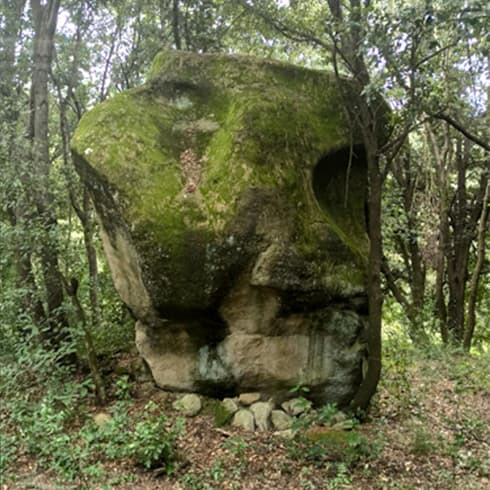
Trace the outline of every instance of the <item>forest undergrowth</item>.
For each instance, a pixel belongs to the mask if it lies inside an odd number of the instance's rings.
[[[56,364],[52,354],[33,342],[17,343],[8,362],[1,363],[0,455],[1,490],[22,489],[303,489],[484,489],[490,485],[490,416],[488,412],[490,397],[490,353],[483,351],[471,355],[448,351],[444,348],[417,349],[399,333],[385,339],[383,378],[370,410],[362,423],[354,418],[345,431],[334,430],[322,424],[337,408],[329,404],[300,419],[294,439],[283,439],[272,433],[258,432],[250,434],[228,426],[218,427],[216,423],[216,400],[206,399],[201,415],[184,419],[171,408],[177,394],[162,391],[136,373],[137,355],[122,351],[104,360],[103,369],[109,390],[109,403],[97,407],[93,384],[84,369],[73,370]]]

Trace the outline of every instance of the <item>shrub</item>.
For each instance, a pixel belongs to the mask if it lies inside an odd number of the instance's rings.
[[[155,415],[150,412],[144,419],[137,423],[131,441],[127,447],[128,456],[133,457],[141,465],[148,469],[158,467],[164,467],[167,474],[171,474],[174,470],[174,465],[176,457],[176,446],[177,438],[183,433],[184,427],[184,419],[178,418],[174,424],[170,424],[169,418],[162,415]]]
[[[435,450],[436,446],[434,442],[432,434],[421,427],[417,427],[414,433],[413,437],[412,446],[412,450],[414,454],[423,455],[429,455]]]
[[[105,458],[112,459],[130,458],[147,469],[151,469],[162,466],[167,474],[173,473],[176,456],[176,446],[177,440],[184,430],[184,420],[180,417],[172,423],[171,419],[157,411],[157,406],[151,401],[145,407],[145,412],[134,417],[128,416],[129,402],[118,402],[113,408],[113,416],[111,420],[97,427],[93,421],[88,422],[81,430],[82,438],[85,444],[95,450],[104,454]]]

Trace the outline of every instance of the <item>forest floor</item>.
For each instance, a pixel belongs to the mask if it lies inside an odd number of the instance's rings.
[[[432,357],[398,350],[385,356],[385,369],[382,381],[366,421],[349,431],[354,437],[338,444],[304,437],[301,432],[292,440],[283,439],[271,433],[247,433],[228,426],[217,428],[208,405],[200,415],[185,420],[185,431],[177,438],[174,471],[170,476],[162,469],[146,470],[137,466],[131,458],[110,459],[101,457],[95,472],[84,471],[82,477],[74,472],[70,478],[64,477],[49,462],[50,455],[20,448],[12,455],[0,480],[0,490],[23,489],[157,489],[179,490],[192,489],[292,489],[450,489],[465,490],[490,488],[490,375],[488,358],[441,354]],[[113,385],[125,389],[125,405],[130,413],[142,413],[151,399],[155,407],[173,418],[177,416],[171,407],[176,395],[154,388],[151,383],[122,385],[120,381]],[[80,426],[80,417],[90,418],[102,409],[88,404],[73,421],[73,427]],[[311,432],[316,430],[312,421],[304,430]],[[103,410],[110,413],[115,401]],[[80,465],[88,458],[81,454]],[[76,444],[77,435],[69,443]],[[50,437],[48,428],[45,437]]]

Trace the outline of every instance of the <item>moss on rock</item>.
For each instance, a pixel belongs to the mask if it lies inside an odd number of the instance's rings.
[[[296,237],[286,237],[293,252],[324,269],[316,274],[335,284],[338,290],[344,282],[359,288],[364,280],[362,272],[338,269],[331,259],[320,260],[318,222],[325,222],[325,215],[318,206],[312,206],[306,201],[316,201],[311,189],[311,173],[321,156],[347,144],[348,131],[333,77],[326,73],[250,58],[171,52],[162,52],[156,57],[144,86],[118,95],[83,116],[72,142],[72,147],[79,160],[91,167],[110,184],[124,220],[129,226],[137,248],[142,250],[145,280],[150,290],[160,290],[157,306],[168,307],[170,298],[178,293],[185,307],[207,308],[226,280],[220,271],[244,264],[249,254],[253,231],[249,230],[240,237],[233,235],[244,192],[252,188],[273,192],[286,208],[292,202],[294,226],[299,232]],[[358,218],[344,213],[345,220],[353,223],[352,232],[342,229],[324,244],[327,249],[333,246],[346,254],[345,245],[357,263],[362,262],[366,247],[358,244],[359,231]],[[330,228],[336,229],[336,221],[331,219]],[[191,294],[190,285],[197,293]]]
[[[335,402],[349,397],[361,375],[363,312],[365,308],[368,239],[365,232],[366,168],[358,137],[346,120],[337,83],[332,74],[254,58],[163,51],[155,58],[145,85],[115,96],[84,115],[71,143],[77,167],[92,194],[103,231],[103,240],[118,291],[141,323],[140,342],[163,386],[175,385],[179,369],[167,377],[158,357],[171,354],[186,360],[186,378],[178,388],[234,386],[256,379],[273,389],[283,389],[309,378]],[[304,364],[285,381],[275,369],[281,362],[264,364],[272,369],[267,380],[248,365],[249,345],[255,345],[257,351],[270,344],[272,350],[294,354]],[[257,333],[257,338],[235,336],[242,361],[233,358],[235,351],[226,352],[230,331],[239,334],[241,327]],[[176,338],[186,338],[185,346],[170,346],[174,330]],[[341,305],[342,314],[331,313],[329,304]],[[340,371],[329,381],[334,364]],[[302,347],[295,347],[295,337],[302,338]],[[351,141],[357,157],[350,157]],[[316,359],[327,354],[333,359]]]

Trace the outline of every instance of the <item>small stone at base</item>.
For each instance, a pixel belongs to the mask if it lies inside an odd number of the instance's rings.
[[[249,393],[244,393],[240,394],[239,399],[240,403],[246,406],[248,406],[259,401],[261,397],[260,393],[256,392],[251,392]]]

